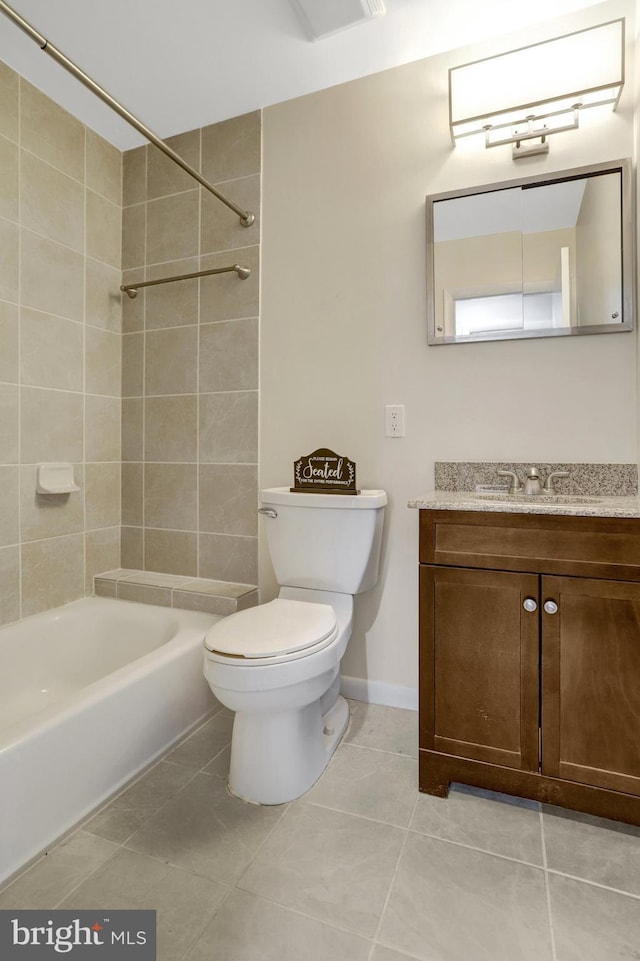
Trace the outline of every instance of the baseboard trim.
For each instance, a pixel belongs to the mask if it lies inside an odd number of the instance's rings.
[[[416,711],[418,710],[418,692],[416,688],[388,684],[383,682],[353,677],[341,676],[341,692],[345,697],[370,703]]]

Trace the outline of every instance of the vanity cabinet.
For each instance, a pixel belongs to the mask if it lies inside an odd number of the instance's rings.
[[[640,824],[640,520],[596,517],[420,510],[420,790],[446,797],[450,781],[460,781]]]

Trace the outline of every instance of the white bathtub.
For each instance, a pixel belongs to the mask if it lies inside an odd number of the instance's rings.
[[[216,703],[203,676],[201,644],[206,631],[220,617],[92,596],[30,618],[0,630],[0,881],[7,878],[57,839],[136,774],[210,711]]]

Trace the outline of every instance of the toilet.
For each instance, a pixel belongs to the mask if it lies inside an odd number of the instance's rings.
[[[280,589],[277,599],[221,619],[208,631],[204,643],[204,674],[217,701],[235,712],[228,786],[231,793],[247,801],[267,805],[280,804],[295,799],[309,790],[323,771],[347,728],[350,710],[340,693],[340,663],[352,631],[353,595],[369,590],[377,583],[386,493],[381,490],[364,490],[358,494],[297,493],[284,487],[262,490],[260,513],[264,515],[268,546]]]

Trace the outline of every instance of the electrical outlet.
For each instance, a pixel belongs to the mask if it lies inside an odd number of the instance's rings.
[[[403,437],[405,434],[405,409],[404,405],[385,405],[385,436],[390,437]]]

